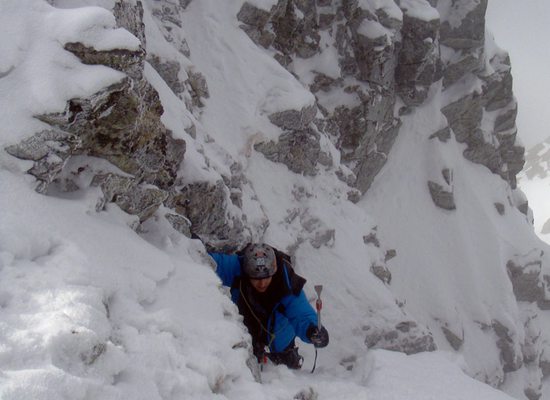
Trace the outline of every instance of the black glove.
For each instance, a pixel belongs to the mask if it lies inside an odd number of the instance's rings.
[[[253,353],[256,357],[259,363],[262,363],[263,361],[264,356],[266,355],[265,346],[264,344],[256,342],[253,342]]]
[[[326,347],[329,343],[329,336],[328,332],[322,325],[320,330],[316,325],[310,325],[306,333],[306,335],[310,341],[311,341],[315,348],[321,348]]]

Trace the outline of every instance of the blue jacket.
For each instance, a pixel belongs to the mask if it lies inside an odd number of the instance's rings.
[[[240,256],[235,254],[209,253],[217,265],[217,273],[224,285],[230,287],[232,300],[236,303],[253,340],[253,345],[262,348],[267,345],[271,352],[280,352],[286,349],[293,341],[296,336],[306,343],[311,343],[306,334],[309,327],[317,324],[317,316],[315,311],[309,303],[303,291],[305,279],[295,274],[289,262],[280,255],[284,254],[276,251],[278,268],[269,287],[269,298],[264,298],[253,289],[248,280],[242,276]]]

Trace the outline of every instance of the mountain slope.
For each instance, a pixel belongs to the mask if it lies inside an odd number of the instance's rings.
[[[1,7],[3,60],[0,69],[1,148],[2,209],[0,286],[2,398],[233,398],[416,398],[508,398],[478,380],[505,390],[518,398],[537,398],[547,372],[547,247],[537,239],[523,209],[525,200],[514,185],[522,150],[515,142],[515,109],[506,54],[483,37],[483,2],[399,2],[216,1],[78,2],[28,0],[4,2]],[[219,288],[202,243],[188,238],[193,230],[207,246],[232,250],[251,240],[264,240],[292,254],[297,272],[307,277],[306,294],[313,301],[313,284],[325,284],[325,322],[331,334],[331,346],[319,352],[319,367],[315,375],[267,365],[261,386],[249,367],[250,343],[234,307]],[[307,367],[312,366],[313,350],[302,344]]]

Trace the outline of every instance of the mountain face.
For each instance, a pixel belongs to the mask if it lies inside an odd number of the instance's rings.
[[[79,1],[49,0],[48,14],[79,6],[100,6],[112,13],[119,34],[101,34],[107,25],[102,18],[77,20],[84,27],[78,35],[53,30],[61,54],[95,71],[91,78],[74,90],[59,90],[59,101],[27,108],[33,124],[9,126],[2,145],[10,161],[36,179],[35,190],[49,199],[93,202],[92,212],[103,215],[116,207],[127,215],[125,222],[148,243],[162,243],[160,226],[188,237],[196,233],[208,248],[232,251],[253,240],[263,240],[293,255],[298,273],[327,285],[331,310],[325,318],[340,364],[353,368],[358,349],[388,349],[410,354],[444,349],[462,356],[467,374],[519,398],[538,399],[544,391],[543,380],[550,375],[549,262],[547,248],[534,234],[526,199],[515,181],[524,164],[524,149],[518,144],[509,57],[486,35],[484,17],[488,0],[271,0],[227,1],[211,0]],[[0,79],[12,79],[21,69],[15,56],[12,67],[0,70]],[[54,63],[55,55],[45,54],[43,64]],[[528,164],[526,175],[536,173]]]

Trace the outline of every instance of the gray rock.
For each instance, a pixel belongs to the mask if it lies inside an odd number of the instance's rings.
[[[523,362],[522,355],[518,353],[517,349],[518,347],[508,328],[496,319],[492,323],[493,330],[497,336],[497,347],[499,348],[501,361],[503,365],[503,371],[506,373],[516,371],[523,366]]]
[[[497,211],[500,215],[504,215],[505,213],[505,208],[504,204],[499,202],[495,202],[494,205]]]
[[[496,119],[495,118],[494,129],[495,133],[498,133],[515,129],[516,124],[515,124],[518,108],[517,110],[517,103],[513,108],[498,115]]]
[[[332,247],[334,243],[335,239],[335,229],[327,229],[322,231],[316,232],[315,237],[309,241],[313,248],[318,249],[323,246]]]
[[[397,255],[397,251],[394,249],[390,249],[386,251],[384,259],[385,262],[389,261],[391,259],[395,258]]]
[[[179,232],[185,236],[191,238],[192,234],[191,233],[191,221],[185,217],[181,215],[177,214],[168,213],[164,216],[169,222],[175,230]]]
[[[211,245],[220,251],[233,251],[239,248],[250,239],[247,235],[243,221],[237,218],[230,216],[227,210],[229,199],[229,191],[223,181],[219,181],[215,184],[204,182],[193,183],[171,193],[164,205],[173,209],[179,214],[191,221],[191,230],[200,236],[203,241]]]
[[[302,130],[306,129],[313,120],[317,112],[317,108],[315,104],[310,106],[304,107],[300,110],[288,110],[276,113],[269,115],[269,119],[273,124],[278,126],[284,129],[293,130]]]
[[[449,127],[448,126],[446,127],[441,129],[432,134],[429,138],[432,139],[436,138],[442,142],[447,142],[451,137],[451,131]]]
[[[482,101],[481,97],[474,94],[469,94],[441,109],[455,135],[457,141],[460,143],[468,142],[469,138],[477,131],[481,125],[482,115],[483,117]]]
[[[317,165],[321,153],[319,141],[319,133],[315,130],[311,128],[295,131],[287,131],[280,136],[278,142],[257,143],[254,148],[263,154],[268,159],[274,162],[285,164],[292,172],[309,176],[313,176],[317,174]]]
[[[482,96],[484,100],[485,107],[487,111],[494,111],[502,108],[511,103],[515,103],[512,91],[512,79],[509,55],[494,57],[496,58],[491,60],[491,65],[495,65],[495,72],[488,76],[480,76],[484,83],[482,90]]]
[[[184,82],[180,81],[178,75],[182,66],[178,62],[169,60],[165,61],[161,60],[158,56],[154,54],[148,57],[148,61],[174,93],[182,99],[182,93],[186,92],[185,91],[185,86]]]
[[[95,178],[95,182],[99,184],[103,193],[103,197],[95,208],[99,211],[104,208],[105,204],[113,202],[119,206],[122,210],[131,215],[137,215],[141,223],[151,217],[165,201],[168,195],[165,191],[149,187],[144,187],[137,184],[133,178],[123,177],[112,174],[107,175]]]
[[[11,155],[21,159],[34,161],[32,168],[27,172],[36,177],[39,182],[35,191],[47,195],[49,186],[56,180],[62,171],[65,164],[70,156],[81,143],[78,137],[62,130],[53,129],[51,130],[43,130],[15,145],[8,146],[4,149]]]
[[[401,47],[399,54],[398,62],[395,73],[396,80],[398,87],[397,91],[407,106],[415,106],[419,105],[426,99],[429,86],[434,82],[440,79],[441,75],[441,63],[439,51],[439,37],[440,23],[439,19],[428,21],[411,17],[408,13],[404,13],[403,18],[403,25],[401,31]]]
[[[456,205],[454,199],[454,194],[450,191],[446,190],[443,186],[437,183],[432,181],[428,181],[428,187],[433,201],[435,205],[443,209],[448,210],[456,210]]]
[[[163,110],[157,93],[149,84],[142,81],[139,85],[126,78],[121,82],[110,86],[87,99],[73,99],[69,101],[64,113],[38,116],[41,120],[77,136],[81,142],[81,146],[76,150],[74,154],[86,154],[106,159],[122,170],[162,189],[168,188],[174,184],[177,172],[185,151],[185,141],[178,139],[173,139],[170,133],[159,120]],[[146,103],[149,107],[142,107]]]
[[[529,261],[524,265],[520,265],[513,260],[509,260],[506,264],[508,275],[512,283],[513,291],[515,296],[518,301],[537,302],[545,301],[545,285],[541,278],[542,260]]]
[[[475,8],[471,11],[461,20],[460,25],[455,26],[448,21],[446,16],[442,16],[445,20],[441,25],[441,43],[446,46],[460,50],[465,50],[482,47],[484,43],[485,33],[485,14],[487,6],[487,0],[480,0],[477,4]],[[451,7],[450,12],[453,12],[455,9]],[[458,13],[462,10],[457,9]]]
[[[205,77],[201,73],[196,71],[190,70],[188,73],[188,78],[187,82],[189,85],[191,90],[190,91],[193,101],[194,105],[201,107],[203,106],[202,99],[206,99],[210,97],[208,86]]]
[[[143,14],[144,12],[142,2],[138,0],[134,6],[131,2],[121,1],[116,1],[112,11],[114,15],[118,26],[127,30],[140,40],[142,49],[146,49],[146,43],[145,26],[143,22]]]
[[[464,342],[464,339],[460,337],[453,332],[451,330],[444,326],[441,327],[441,328],[447,340],[451,346],[455,351],[458,351],[462,346]]]
[[[378,135],[374,139],[374,141],[364,147],[360,146],[355,153],[358,158],[354,171],[357,177],[356,183],[356,187],[363,193],[367,192],[375,178],[387,161],[387,158],[399,131],[400,124],[400,120],[392,120],[388,125],[384,126]]]
[[[273,43],[275,39],[275,35],[269,31],[259,29],[253,26],[245,25],[241,25],[240,27],[250,38],[254,43],[264,48],[268,49]],[[282,60],[278,60],[280,64],[285,65],[285,64]]]
[[[65,50],[69,51],[79,58],[83,64],[87,64],[94,65],[98,64],[107,66],[114,69],[125,72],[131,79],[139,80],[143,78],[143,64],[145,53],[143,49],[137,51],[133,51],[125,49],[115,49],[107,51],[98,51],[81,43],[66,43],[64,46]]]
[[[168,44],[173,46],[181,54],[188,58],[190,57],[190,50],[186,39],[181,36],[182,20],[182,15],[186,8],[190,2],[190,0],[160,0],[156,0],[148,4],[151,9],[154,21]]]
[[[364,235],[363,238],[364,243],[367,244],[373,244],[374,246],[379,248],[380,247],[380,243],[375,232],[371,232],[367,235]]]
[[[363,329],[367,332],[365,342],[368,348],[378,348],[395,351],[403,352],[409,355],[427,351],[436,351],[436,346],[431,334],[417,325],[414,321],[402,321],[392,328],[386,327],[385,328],[368,326]]]
[[[392,277],[391,273],[387,267],[385,266],[373,264],[370,268],[370,271],[378,278],[384,283],[389,285],[391,282]]]
[[[548,378],[550,375],[550,360],[544,359],[543,360],[542,356],[539,362],[539,367],[541,370],[543,377],[544,378]]]
[[[477,53],[471,54],[472,53],[467,53],[462,55],[459,59],[454,61],[450,63],[445,64],[443,70],[443,85],[445,89],[458,81],[469,73],[479,70],[482,66],[482,60]]]
[[[252,5],[248,2],[245,2],[241,8],[237,15],[237,19],[245,24],[261,29],[266,25],[269,20],[271,16],[269,12],[258,8]]]
[[[442,172],[442,175],[447,185],[451,185],[453,181],[453,172],[452,170],[448,168],[444,168],[441,172]]]

